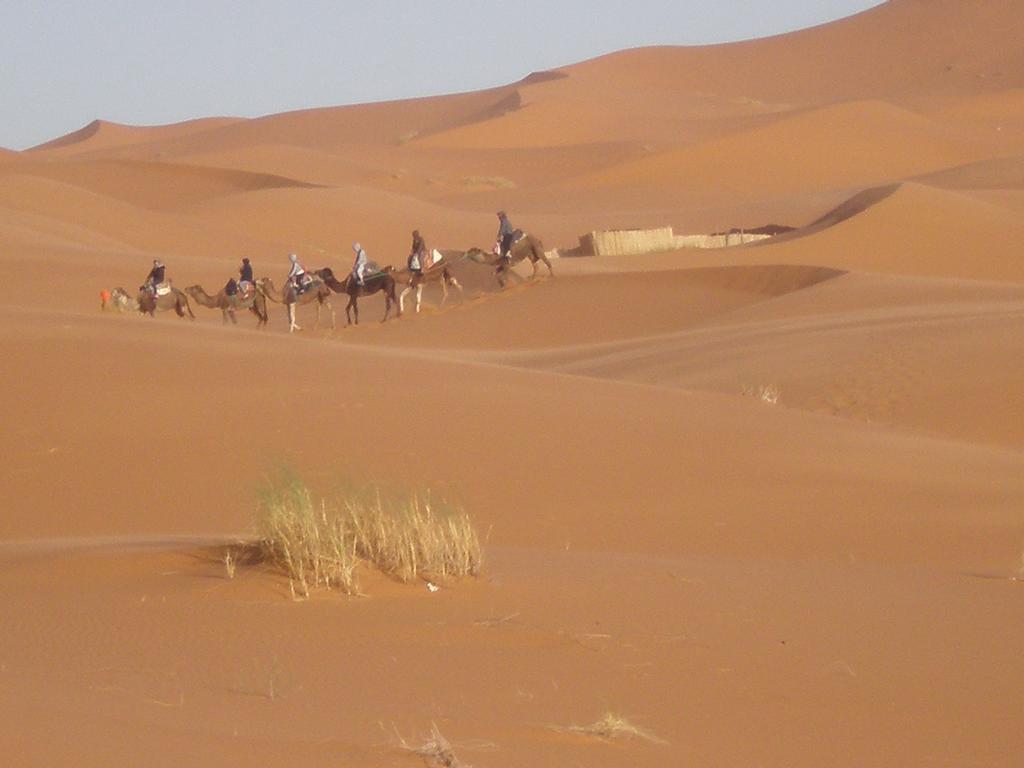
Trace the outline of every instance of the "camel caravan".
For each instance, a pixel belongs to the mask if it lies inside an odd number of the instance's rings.
[[[173,309],[179,317],[195,319],[190,300],[204,307],[220,310],[224,323],[237,324],[236,312],[247,310],[257,317],[257,328],[265,328],[269,322],[268,302],[285,305],[290,332],[302,330],[296,319],[298,306],[315,303],[317,312],[314,329],[319,328],[323,309],[330,314],[332,330],[336,328],[336,315],[330,301],[335,293],[348,297],[345,309],[347,325],[359,324],[358,299],[381,293],[385,300],[384,323],[390,316],[394,306],[397,318],[405,311],[405,296],[415,293],[415,312],[420,313],[424,287],[436,283],[443,291],[439,307],[445,305],[450,287],[459,291],[460,299],[464,299],[463,288],[450,269],[455,262],[465,259],[493,268],[493,275],[502,289],[513,266],[528,258],[533,268],[531,279],[538,277],[538,262],[543,262],[553,277],[553,269],[538,238],[511,227],[505,212],[500,211],[497,243],[489,253],[475,247],[454,257],[446,256],[436,249],[428,250],[419,232],[414,230],[411,250],[404,269],[381,265],[370,260],[359,242],[353,243],[355,258],[350,272],[340,279],[330,267],[307,271],[294,253],[289,255],[290,269],[280,289],[270,277],[255,278],[249,258],[243,258],[236,278],[231,278],[216,294],[210,294],[199,284],[190,285],[182,291],[174,287],[162,262],[155,260],[146,280],[134,296],[122,287],[101,291],[101,308],[124,312],[137,312],[154,316],[159,312]]]

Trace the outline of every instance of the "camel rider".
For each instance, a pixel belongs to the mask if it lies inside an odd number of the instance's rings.
[[[243,257],[239,271],[240,277],[239,282],[240,284],[249,283],[254,283],[254,278],[253,269],[248,257]]]
[[[366,253],[359,242],[354,242],[352,248],[356,255],[352,269],[352,274],[356,284],[360,286],[364,285],[365,274],[368,258]]]
[[[254,288],[254,279],[252,265],[247,257],[242,259],[239,270],[239,280],[229,279],[225,287],[225,291],[227,295],[233,297],[239,294],[246,295]]]
[[[155,259],[152,267],[147,277],[143,287],[155,296],[157,292],[157,287],[165,281],[165,267],[160,260]]]
[[[422,276],[427,256],[427,251],[425,243],[418,230],[414,230],[412,234],[413,239],[410,253],[407,264],[410,273],[418,276]]]
[[[296,292],[301,292],[303,283],[306,277],[306,272],[304,268],[298,260],[297,254],[293,253],[288,256],[291,263],[290,270],[288,274],[287,279],[293,286]]]
[[[504,259],[510,259],[509,255],[514,241],[515,231],[510,222],[505,211],[500,211],[496,214],[499,220],[499,229],[497,235],[497,239],[499,243],[499,256]]]

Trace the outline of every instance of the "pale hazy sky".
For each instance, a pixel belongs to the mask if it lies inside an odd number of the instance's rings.
[[[70,132],[97,118],[144,126],[210,116],[254,116],[296,109],[474,90],[514,82],[533,71],[566,65],[620,49],[653,44],[694,45],[759,37],[823,23],[881,4],[877,0],[633,0],[624,3],[587,0],[522,0],[503,3],[461,0],[0,0],[0,147],[22,149]]]

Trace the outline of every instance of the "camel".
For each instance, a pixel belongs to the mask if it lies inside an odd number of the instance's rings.
[[[225,288],[213,296],[206,293],[200,284],[185,287],[184,292],[202,306],[222,310],[223,322],[227,323],[229,319],[233,324],[237,324],[235,309],[248,309],[258,317],[258,328],[264,327],[268,321],[266,296],[258,290],[254,290],[251,296],[247,299],[242,299],[238,293],[233,296],[228,295]]]
[[[342,293],[348,296],[349,300],[346,306],[346,316],[349,325],[353,324],[351,312],[354,312],[356,326],[359,320],[358,298],[372,295],[378,292],[383,292],[385,300],[385,314],[380,322],[385,322],[390,314],[392,304],[399,303],[396,297],[395,290],[396,281],[394,267],[388,266],[378,273],[364,277],[364,285],[358,285],[350,274],[340,282],[329,267],[317,271],[316,273],[330,289],[337,293]],[[401,306],[397,315],[401,317]]]
[[[108,307],[112,307],[116,312],[139,311],[139,305],[137,300],[128,294],[128,292],[122,287],[116,287],[111,291],[103,290],[100,292],[101,300],[101,309],[105,311]]]
[[[446,262],[434,263],[420,274],[414,274],[408,269],[392,272],[397,283],[407,284],[399,296],[399,311],[404,313],[404,299],[407,294],[414,290],[416,291],[416,314],[420,312],[423,285],[434,282],[440,282],[442,290],[441,306],[443,306],[447,298],[449,285],[459,289],[460,297],[464,299],[464,294],[462,286],[451,273]]]
[[[497,253],[489,253],[477,248],[472,248],[466,253],[466,257],[478,263],[495,266],[495,276],[501,286],[505,286],[504,274],[513,266],[525,258],[529,258],[533,269],[530,280],[537,277],[537,262],[541,261],[547,266],[550,276],[553,276],[553,269],[544,251],[543,245],[540,239],[530,234],[525,234],[514,243],[509,253],[510,258],[506,260],[501,258]]]
[[[191,308],[187,295],[178,289],[171,287],[168,293],[156,296],[146,288],[140,289],[137,299],[138,309],[141,313],[148,314],[154,318],[157,311],[164,311],[173,309],[183,319],[187,310],[190,319],[194,320],[195,316]]]
[[[336,315],[330,303],[331,289],[323,282],[319,282],[302,293],[297,295],[294,287],[291,282],[287,283],[283,291],[278,291],[271,278],[265,277],[256,281],[257,290],[266,298],[277,303],[285,304],[288,315],[290,333],[301,328],[296,321],[296,305],[303,305],[315,301],[317,305],[317,317],[314,330],[318,328],[320,323],[321,309],[325,306],[330,312],[332,322],[331,326],[332,330],[336,327]]]

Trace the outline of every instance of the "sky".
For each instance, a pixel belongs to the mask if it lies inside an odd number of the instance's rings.
[[[879,4],[879,0],[637,0],[599,3],[591,0],[513,0],[504,3],[469,0],[0,0],[0,147],[24,149],[76,130],[97,118],[135,125],[158,125],[201,117],[224,116],[251,117],[298,109],[470,91],[515,82],[531,72],[567,65],[619,50],[646,45],[703,45],[778,34],[844,17]]]

